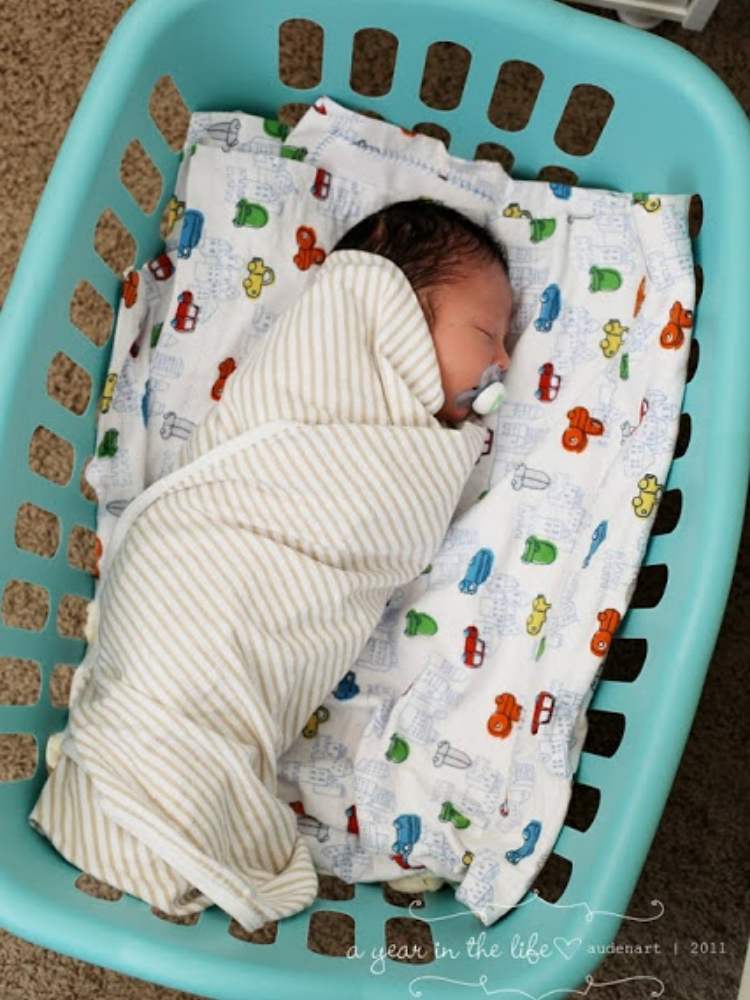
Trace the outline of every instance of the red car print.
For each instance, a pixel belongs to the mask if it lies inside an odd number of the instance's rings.
[[[317,198],[321,200],[325,200],[329,197],[332,174],[323,168],[317,168],[313,184],[311,188],[311,193]]]
[[[168,255],[164,253],[148,263],[149,270],[156,280],[167,280],[174,272],[174,267]]]
[[[402,854],[390,854],[390,859],[396,862],[402,869],[411,870],[423,869],[427,866],[421,865],[415,865],[413,866],[408,863]]]
[[[555,701],[554,695],[547,691],[540,691],[535,700],[535,705],[530,730],[532,735],[536,735],[540,725],[549,723],[553,712]]]
[[[353,804],[345,810],[347,818],[347,832],[352,834],[359,835],[359,830],[356,809],[356,805]]]
[[[200,309],[194,302],[192,292],[185,290],[178,297],[178,304],[175,315],[171,321],[171,324],[175,330],[182,332],[192,332],[196,326]]]
[[[613,638],[621,620],[621,615],[616,609],[608,608],[598,613],[597,618],[600,624],[600,628],[596,631],[592,637],[590,645],[591,651],[596,655],[600,657],[605,656],[609,649]]]
[[[306,226],[300,226],[296,232],[296,238],[299,248],[299,252],[293,256],[293,260],[300,270],[307,270],[314,264],[322,264],[326,257],[326,253],[322,248],[315,245],[317,237],[314,229]]]
[[[680,302],[676,301],[670,309],[669,321],[663,328],[660,335],[660,344],[663,348],[676,350],[681,347],[685,339],[684,330],[693,327],[693,313],[689,310],[685,310]]]
[[[471,625],[464,630],[465,641],[463,651],[463,661],[466,666],[473,668],[477,668],[481,666],[483,662],[485,654],[485,641],[479,637],[479,632],[477,626]]]
[[[519,721],[522,708],[517,702],[513,694],[505,692],[495,698],[496,707],[497,711],[490,716],[487,723],[487,729],[492,736],[504,738],[510,735],[513,723]]]
[[[550,402],[555,400],[558,394],[561,381],[561,377],[554,372],[554,365],[550,362],[542,365],[538,370],[540,376],[537,390],[535,392],[536,397],[543,402]]]

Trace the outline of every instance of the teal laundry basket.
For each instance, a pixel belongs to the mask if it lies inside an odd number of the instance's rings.
[[[3,595],[0,667],[20,660],[39,665],[42,693],[37,704],[0,706],[0,747],[32,733],[39,751],[35,773],[25,780],[0,782],[0,926],[35,943],[148,980],[225,1000],[292,998],[449,997],[476,989],[509,997],[561,996],[582,984],[600,960],[595,948],[613,941],[649,849],[684,747],[726,603],[744,509],[750,451],[749,363],[750,135],[747,119],[724,85],[696,59],[662,39],[542,0],[164,0],[137,0],[116,29],[81,102],[45,190],[0,320],[0,586]],[[95,527],[95,505],[80,492],[81,473],[95,441],[96,391],[81,414],[67,409],[47,394],[48,370],[60,352],[91,375],[95,391],[104,385],[109,347],[97,347],[73,324],[69,303],[83,281],[115,306],[121,282],[93,249],[94,229],[105,210],[113,211],[136,240],[138,264],[159,253],[158,219],[171,194],[179,161],[148,112],[152,89],[163,76],[171,76],[190,109],[241,109],[271,117],[290,102],[312,102],[318,93],[409,127],[429,121],[449,132],[451,153],[472,159],[481,143],[496,143],[512,153],[514,175],[532,179],[550,165],[573,171],[582,184],[630,191],[699,193],[705,217],[694,246],[705,284],[696,312],[693,375],[686,389],[680,446],[667,485],[677,525],[650,538],[644,574],[655,574],[663,591],[655,606],[630,607],[593,701],[591,717],[619,719],[617,747],[586,744],[573,800],[593,803],[584,823],[570,816],[555,847],[554,864],[568,879],[561,896],[540,888],[486,933],[480,953],[470,951],[469,938],[483,928],[445,892],[426,896],[424,908],[412,913],[387,900],[380,885],[356,885],[350,899],[318,899],[311,910],[279,923],[273,943],[244,942],[228,932],[229,918],[214,907],[189,927],[159,919],[132,897],[106,902],[76,889],[77,872],[28,826],[27,817],[43,782],[45,738],[65,725],[65,712],[50,701],[50,678],[56,664],[80,662],[84,643],[58,631],[58,612],[70,595],[91,597],[92,579],[67,561],[68,541],[78,526]],[[554,140],[570,96],[580,84],[607,91],[614,103],[597,143],[586,156],[565,151]],[[357,31],[382,28],[398,40],[392,84],[381,96],[366,96],[351,88],[352,45]],[[302,90],[280,80],[279,28],[297,17],[323,28],[320,81]],[[462,95],[454,108],[426,106],[419,94],[425,58],[434,42],[462,45],[469,64]],[[517,62],[533,65],[541,82],[531,114],[490,121],[487,110],[496,85]],[[121,156],[135,137],[163,175],[162,199],[152,215],[145,214],[120,181]],[[62,542],[52,557],[17,548],[15,530],[19,507],[29,502],[59,518]],[[28,459],[31,441],[40,426],[67,441],[72,459],[67,482],[31,471]],[[423,920],[435,946],[422,963],[371,956],[404,932],[398,919]],[[37,631],[8,625],[10,581],[41,588],[47,618]],[[314,944],[332,920],[347,927],[357,951],[350,957],[319,954]],[[616,666],[634,649],[641,668],[627,672]]]

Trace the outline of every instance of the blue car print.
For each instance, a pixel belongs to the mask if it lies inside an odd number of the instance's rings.
[[[570,198],[572,189],[570,185],[559,182],[551,182],[549,185],[552,192],[558,198],[566,200]]]
[[[202,235],[204,222],[204,216],[202,212],[192,209],[185,212],[182,222],[178,250],[178,254],[180,258],[189,258],[193,249],[200,241]]]
[[[582,564],[583,568],[587,568],[591,559],[606,538],[607,534],[608,521],[603,519],[596,527],[593,533],[590,548]]]
[[[392,846],[392,851],[405,859],[410,855],[421,834],[421,818],[415,814],[400,814],[393,822],[396,832],[397,839]]]
[[[479,586],[486,581],[491,571],[494,560],[494,553],[488,548],[481,548],[475,553],[470,562],[465,576],[458,584],[459,589],[462,593],[475,594]]]
[[[541,332],[546,332],[550,331],[553,323],[560,313],[561,303],[561,297],[559,285],[553,283],[547,286],[541,294],[540,299],[542,306],[539,316],[534,324],[535,328]]]
[[[542,826],[540,822],[536,820],[532,820],[523,829],[522,834],[524,842],[522,846],[514,850],[507,851],[505,857],[512,864],[516,865],[522,859],[532,854],[536,846],[541,830]]]
[[[360,688],[356,683],[356,673],[350,669],[339,682],[336,688],[333,692],[334,697],[340,700],[347,700],[352,698],[359,693]]]

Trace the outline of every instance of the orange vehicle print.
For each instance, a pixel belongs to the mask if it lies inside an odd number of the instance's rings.
[[[126,308],[131,308],[137,302],[138,291],[140,280],[140,274],[136,271],[131,271],[125,278],[122,285],[122,297],[125,304]]]
[[[306,226],[299,226],[296,232],[296,239],[299,249],[298,253],[294,256],[293,260],[300,270],[307,270],[315,264],[321,265],[327,256],[323,248],[315,245],[317,237],[314,229]]]
[[[495,698],[496,710],[488,719],[487,728],[490,735],[501,738],[509,737],[514,722],[518,722],[521,715],[522,708],[512,693],[505,692]]]
[[[685,341],[685,329],[693,327],[693,313],[689,310],[685,310],[680,302],[676,301],[671,307],[669,315],[669,321],[663,328],[660,335],[660,345],[666,349],[679,349]]]
[[[219,376],[214,383],[211,390],[211,398],[218,402],[221,399],[227,379],[236,370],[237,365],[233,357],[227,357],[218,366]]]
[[[605,427],[602,422],[590,416],[588,409],[582,406],[578,406],[567,412],[569,426],[562,435],[562,444],[566,450],[577,453],[582,452],[587,446],[589,436],[602,436]]]
[[[634,306],[633,316],[636,317],[639,313],[645,299],[646,277],[643,275],[637,289]]]
[[[610,647],[612,640],[621,620],[621,615],[616,609],[608,608],[596,614],[599,622],[599,628],[592,637],[590,645],[591,651],[596,655],[602,657],[606,655]]]

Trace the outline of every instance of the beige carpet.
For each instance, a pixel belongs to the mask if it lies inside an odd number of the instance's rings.
[[[728,607],[692,732],[664,816],[628,912],[633,915],[650,914],[649,900],[661,899],[666,911],[654,925],[625,920],[616,944],[631,952],[609,956],[596,971],[597,983],[639,976],[658,976],[666,985],[665,996],[688,1000],[732,1000],[736,995],[748,936],[747,765],[746,737],[750,700],[743,674],[748,665],[750,568],[747,523]],[[101,51],[129,0],[3,0],[0,16],[0,202],[5,239],[0,252],[0,298],[3,302],[37,202],[69,121]],[[56,1000],[60,998],[162,998],[186,996],[41,949],[0,931],[0,1000]],[[750,22],[746,0],[723,0],[704,33],[690,33],[666,22],[656,31],[698,54],[724,79],[746,109],[750,109]],[[41,554],[54,552],[60,542],[56,522],[28,504],[19,514],[15,535],[19,545]],[[50,373],[48,390],[73,410],[83,411],[92,390],[85,374],[61,360]],[[449,91],[461,74],[460,53],[445,45],[438,53],[423,92],[426,101]],[[36,701],[35,678],[0,657],[0,704]],[[375,93],[388,65],[387,41],[372,37],[357,72],[357,88]],[[282,39],[287,82],[302,85],[311,38],[292,30]],[[32,623],[41,612],[34,595],[20,585],[4,595],[3,615],[9,623]],[[75,304],[76,320],[95,339],[107,337],[109,317],[84,296]],[[127,239],[107,224],[97,236],[99,251],[119,269],[129,263]],[[54,441],[42,437],[33,446],[32,465],[54,477],[67,460]],[[28,764],[28,746],[0,741],[0,780],[23,773]],[[186,120],[166,89],[154,114],[175,144]],[[93,536],[80,530],[69,541],[68,557],[83,568],[93,567]],[[147,204],[155,191],[136,155],[125,166],[126,184],[132,172],[132,190]],[[630,982],[600,991],[605,1000],[638,1000],[649,995],[651,984]],[[567,140],[573,147],[585,140],[586,127],[598,109],[584,106],[568,125]],[[71,603],[61,614],[61,626],[74,635],[82,628],[82,606]],[[66,704],[71,672],[61,669],[54,679],[53,699]],[[521,103],[533,88],[532,78],[522,75],[512,82],[514,96]],[[335,951],[339,938],[333,929],[315,944],[316,950]],[[633,954],[635,947],[658,943],[662,954]],[[81,887],[100,894],[107,891],[84,881]],[[332,880],[324,891],[334,894],[341,889]]]

